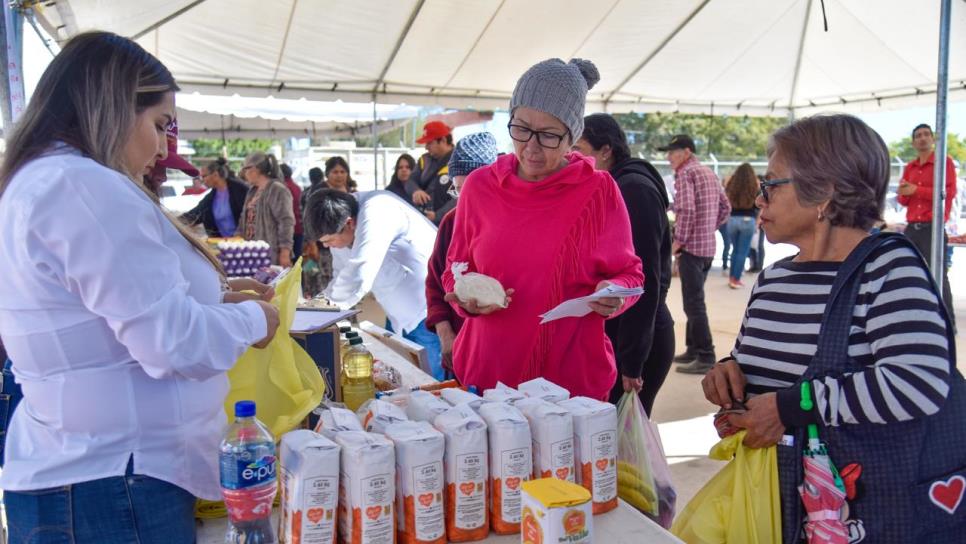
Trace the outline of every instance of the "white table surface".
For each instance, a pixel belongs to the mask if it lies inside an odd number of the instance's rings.
[[[593,542],[603,544],[647,544],[683,543],[657,524],[620,499],[618,508],[605,514],[593,516]],[[360,330],[360,335],[374,357],[396,368],[400,373],[405,386],[422,385],[436,381],[373,336]],[[227,518],[198,521],[198,544],[223,544],[227,526]],[[520,535],[499,536],[491,534],[483,543],[520,543]],[[278,509],[275,508],[273,525],[277,528]]]

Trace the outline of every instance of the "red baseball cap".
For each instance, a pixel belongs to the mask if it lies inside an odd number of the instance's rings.
[[[416,144],[424,144],[450,135],[452,131],[451,127],[440,121],[430,121],[424,125],[423,134],[420,138],[416,140]]]
[[[177,122],[173,121],[168,129],[166,133],[168,148],[168,154],[165,159],[157,162],[155,166],[169,169],[177,169],[182,171],[189,176],[194,177],[199,175],[200,171],[185,159],[177,154],[178,146],[178,131]]]

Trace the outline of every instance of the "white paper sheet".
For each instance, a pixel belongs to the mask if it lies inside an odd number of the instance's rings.
[[[297,309],[293,321],[290,331],[294,333],[303,332],[313,332],[327,327],[339,321],[346,320],[359,312],[357,310],[335,311],[327,311],[307,310]]]
[[[643,287],[627,288],[611,284],[588,296],[575,298],[565,301],[546,313],[541,315],[541,324],[555,320],[568,317],[581,317],[591,312],[590,302],[603,298],[614,297],[629,297],[643,294],[644,290]]]

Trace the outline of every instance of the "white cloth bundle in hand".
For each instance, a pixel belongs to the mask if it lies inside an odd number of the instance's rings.
[[[474,272],[465,273],[468,268],[468,263],[453,263],[451,270],[455,279],[454,292],[461,302],[467,302],[474,298],[479,306],[488,306],[495,305],[506,309],[506,293],[499,281],[494,278]]]

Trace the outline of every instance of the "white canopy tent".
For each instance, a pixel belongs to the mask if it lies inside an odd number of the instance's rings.
[[[50,0],[23,3],[59,42],[87,29],[109,30],[133,38],[163,61],[186,91],[266,97],[418,104],[486,110],[505,107],[517,78],[529,65],[549,57],[592,59],[597,65],[602,79],[587,98],[589,111],[667,111],[795,116],[826,110],[861,111],[937,103],[938,160],[944,160],[946,100],[966,100],[966,2],[887,0],[481,0]],[[941,213],[934,220],[933,270],[938,275]],[[941,210],[943,168],[937,170],[934,210]],[[936,54],[941,19],[945,22],[941,55]]]
[[[935,99],[940,2],[897,0],[683,0],[291,0],[141,0],[136,2],[100,0],[50,0],[32,5],[40,23],[60,41],[86,29],[107,29],[134,38],[160,58],[188,92],[372,102],[416,104],[485,109],[505,107],[517,77],[534,62],[550,57],[593,59],[602,78],[589,97],[590,109],[613,111],[676,111],[714,113],[740,112],[755,115],[799,115],[823,109],[860,110],[931,103]],[[952,9],[949,72],[950,100],[966,100],[966,3],[957,0]]]
[[[265,99],[236,96],[212,98],[190,93],[180,93],[177,100],[178,108],[179,136],[184,139],[203,138],[285,138],[289,137],[330,138],[351,138],[357,135],[371,135],[374,112],[376,116],[376,131],[380,133],[397,128],[419,115],[419,107],[405,106],[375,105],[375,113],[373,104],[280,99]]]

